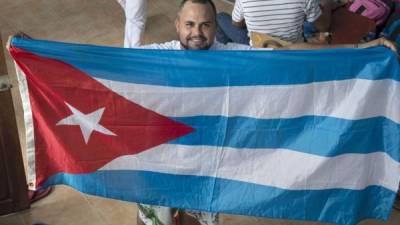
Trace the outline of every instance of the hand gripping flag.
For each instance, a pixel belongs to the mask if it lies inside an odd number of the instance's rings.
[[[29,181],[37,188],[58,184],[65,184],[85,193],[128,201],[205,211],[299,220],[308,220],[351,225],[367,218],[387,219],[399,185],[400,173],[400,71],[396,56],[383,47],[363,50],[345,49],[310,51],[167,51],[102,47],[13,38],[11,44],[10,52],[17,65],[25,115],[29,169]]]

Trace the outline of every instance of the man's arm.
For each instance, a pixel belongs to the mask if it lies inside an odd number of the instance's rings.
[[[329,31],[330,27],[331,19],[332,8],[329,3],[327,6],[321,7],[321,14],[313,23],[313,24],[317,30],[321,32],[325,32]]]
[[[339,2],[335,2],[332,0],[321,0],[320,2],[321,14],[313,23],[313,24],[317,29],[318,31],[323,32],[329,31],[330,28],[332,11],[339,7],[340,7],[346,4],[348,0],[340,0]]]
[[[388,48],[395,52],[397,52],[397,48],[395,44],[389,40],[385,38],[380,38],[369,42],[358,44],[341,44],[333,45],[317,44],[301,43],[297,43],[281,47],[282,48],[277,48],[275,49],[285,50],[283,49],[290,50],[315,50],[319,49],[340,48],[367,48],[377,46],[383,46]]]
[[[245,28],[246,26],[244,18],[243,20],[242,20],[239,22],[233,21],[232,19],[232,24],[237,27],[240,28]]]
[[[240,0],[236,0],[235,3],[234,8],[232,12],[232,22],[233,26],[235,26],[239,28],[245,28],[246,26],[245,20],[244,18],[242,5]]]

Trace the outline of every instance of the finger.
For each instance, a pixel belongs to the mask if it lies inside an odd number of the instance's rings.
[[[384,43],[383,45],[389,48],[393,51],[397,53],[397,49],[396,45],[392,42],[388,40],[384,39]]]
[[[14,35],[15,37],[28,39],[32,39],[32,37],[25,33],[21,31],[18,31],[20,32],[16,32],[18,33]]]

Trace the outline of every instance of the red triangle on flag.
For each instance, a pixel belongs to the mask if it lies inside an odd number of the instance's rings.
[[[192,127],[187,126],[145,108],[120,96],[83,72],[61,61],[38,56],[17,48],[12,47],[10,51],[19,66],[26,75],[28,86],[34,125],[35,153],[36,181],[39,187],[48,177],[60,172],[67,173],[87,173],[95,171],[119,156],[136,154],[194,131]],[[68,125],[74,115],[79,113],[91,118],[99,119],[97,129],[91,130],[90,135],[85,142],[82,126],[76,125]]]

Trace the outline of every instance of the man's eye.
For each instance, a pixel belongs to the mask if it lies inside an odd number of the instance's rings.
[[[206,24],[202,24],[202,27],[205,29],[207,29],[211,27],[211,24],[209,23],[204,23]]]

